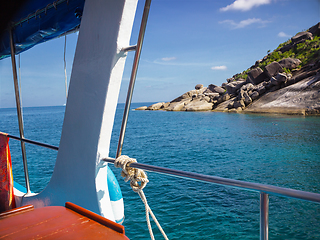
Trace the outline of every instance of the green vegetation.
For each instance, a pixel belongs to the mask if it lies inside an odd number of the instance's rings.
[[[287,40],[286,42],[282,43],[278,46],[276,50],[278,50],[284,46],[290,44],[291,44],[292,40],[291,42],[291,39]]]
[[[291,73],[291,70],[286,68],[283,68],[284,72],[287,73]]]
[[[267,59],[258,64],[258,68],[259,66],[263,71],[267,65],[274,61],[279,61],[285,58],[295,58],[300,59],[301,63],[298,68],[300,68],[320,57],[320,37],[318,36],[313,36],[315,37],[311,40],[306,40],[305,42],[297,44],[288,51],[282,53],[279,49],[286,45],[291,44],[291,40],[289,40],[285,42],[280,44],[277,49],[276,49],[272,52],[267,55]],[[246,79],[247,75],[247,73],[253,68],[250,68],[235,76],[235,80],[242,78]],[[291,73],[290,69],[284,69],[285,73]]]
[[[295,57],[301,60],[302,61],[301,66],[305,65],[311,61],[314,60],[320,56],[320,38],[319,36],[315,36],[313,40],[307,40],[303,43],[297,44],[296,48],[294,49]]]
[[[252,69],[250,68],[246,70],[241,73],[236,75],[235,77],[235,81],[241,78],[242,79],[246,79],[247,77],[247,73]]]

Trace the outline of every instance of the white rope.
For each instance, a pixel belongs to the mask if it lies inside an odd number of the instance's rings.
[[[132,188],[134,192],[138,193],[141,199],[145,206],[146,215],[146,219],[151,239],[153,240],[155,239],[153,233],[150,221],[149,214],[150,214],[165,239],[168,240],[168,238],[165,233],[160,224],[153,213],[147,202],[147,200],[143,191],[143,189],[149,181],[146,174],[143,170],[130,167],[131,162],[132,163],[137,162],[136,159],[131,158],[125,155],[121,155],[116,159],[114,163],[115,167],[120,168],[122,169],[121,176],[125,177],[124,181],[126,182],[130,180],[130,185]],[[139,182],[141,182],[140,184],[139,186]]]

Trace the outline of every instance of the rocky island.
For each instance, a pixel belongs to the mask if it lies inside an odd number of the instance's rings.
[[[151,105],[138,108],[135,110],[155,110],[178,111],[210,111],[254,113],[277,113],[307,115],[320,115],[320,22],[306,31],[299,33],[260,60],[256,61],[254,65],[241,73],[233,76],[220,86],[210,84],[207,88],[201,84],[197,84],[194,90],[189,91],[169,102],[162,102]]]

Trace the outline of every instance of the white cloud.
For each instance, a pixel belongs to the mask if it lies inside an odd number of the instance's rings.
[[[263,25],[269,22],[270,21],[265,21],[258,18],[248,18],[250,19],[243,20],[239,22],[238,23],[233,20],[228,20],[220,21],[219,23],[221,24],[226,23],[231,25],[234,29],[243,28],[252,24],[258,24]]]
[[[165,57],[160,60],[164,61],[171,61],[176,59],[176,57]]]
[[[248,11],[252,9],[253,7],[257,7],[261,5],[268,4],[272,3],[271,2],[271,0],[236,0],[231,4],[225,7],[221,8],[220,7],[220,11],[238,10],[243,11]]]
[[[283,32],[279,32],[281,33],[278,33],[278,37],[282,37],[289,38],[292,36],[290,35],[289,35]]]
[[[227,67],[224,65],[220,66],[214,66],[210,68],[213,70],[227,70]]]

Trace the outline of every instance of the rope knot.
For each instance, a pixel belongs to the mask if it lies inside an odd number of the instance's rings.
[[[130,185],[134,192],[138,193],[139,192],[144,188],[149,181],[146,174],[143,170],[130,167],[130,164],[133,163],[137,162],[135,158],[131,158],[125,155],[121,155],[116,159],[114,163],[115,167],[120,168],[122,169],[121,176],[125,178],[124,181],[126,182],[130,180]],[[138,183],[141,182],[140,184]]]
[[[147,202],[147,200],[142,189],[144,188],[149,181],[146,174],[143,170],[134,168],[129,166],[132,163],[137,163],[136,159],[132,158],[129,157],[125,155],[122,155],[115,159],[114,166],[122,169],[121,175],[125,178],[124,181],[126,182],[130,180],[130,185],[134,192],[138,193],[141,199],[145,206],[147,223],[151,239],[154,240],[154,237],[149,217],[149,212],[152,217],[157,225],[160,231],[165,239],[168,240],[168,238],[162,228],[152,211]],[[139,182],[141,182],[140,186]]]

